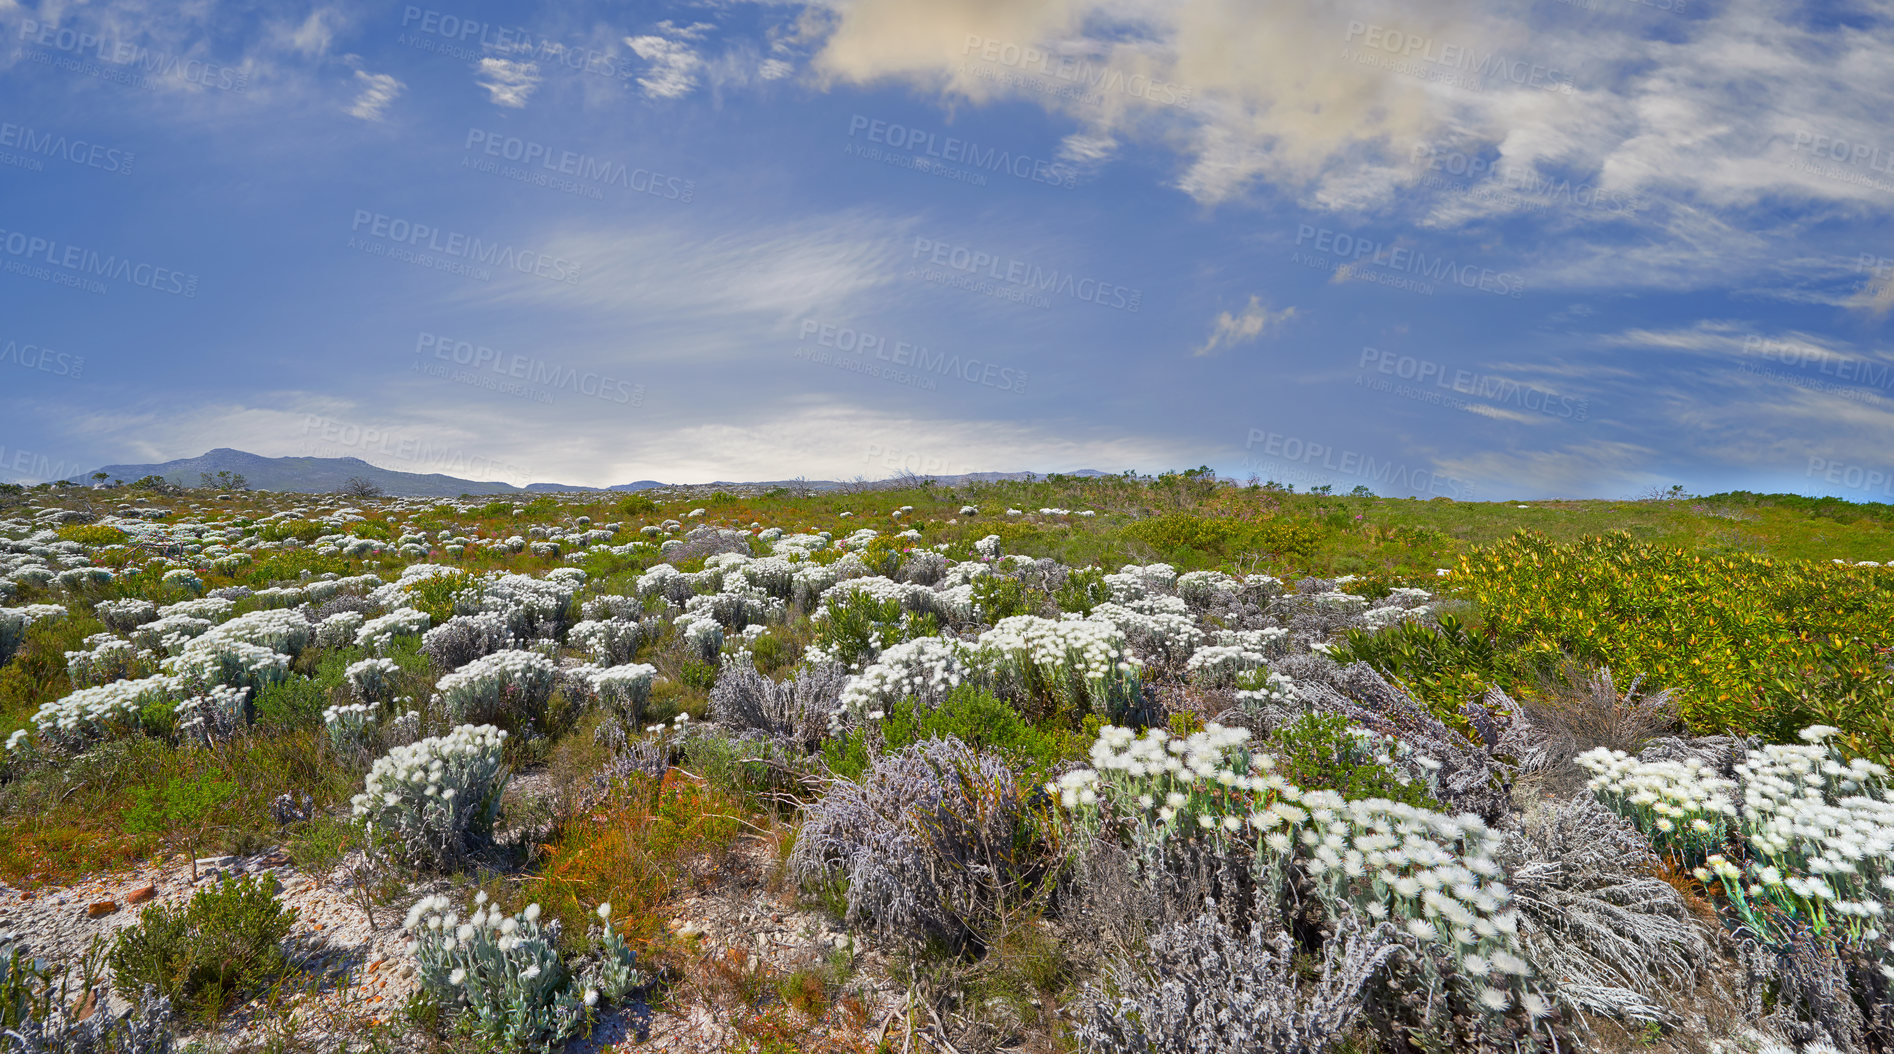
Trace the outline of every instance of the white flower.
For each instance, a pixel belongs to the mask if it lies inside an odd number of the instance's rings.
[[[597,909],[597,914],[601,920],[610,920],[612,907],[610,902],[602,902]]]
[[[451,973],[449,978],[450,983],[457,986],[464,984],[466,977],[466,971],[462,968],[455,968]]]

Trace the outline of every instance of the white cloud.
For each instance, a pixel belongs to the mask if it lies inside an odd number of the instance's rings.
[[[529,61],[516,61],[493,57],[483,57],[478,68],[482,78],[477,80],[478,85],[489,91],[492,102],[503,107],[523,108],[541,81],[537,64]]]
[[[648,97],[670,99],[684,97],[696,88],[698,75],[704,67],[704,59],[687,41],[700,40],[712,26],[704,22],[681,27],[666,21],[658,24],[659,34],[626,37],[625,42],[638,56],[650,65],[646,75],[638,78],[638,83]]]
[[[1291,307],[1272,313],[1257,295],[1252,295],[1243,311],[1234,315],[1227,311],[1219,313],[1213,323],[1212,330],[1205,343],[1194,350],[1195,356],[1206,356],[1220,350],[1256,340],[1267,328],[1279,326],[1296,315],[1296,309]]]
[[[361,70],[355,70],[354,76],[362,91],[346,111],[351,115],[364,120],[377,122],[382,121],[387,108],[406,88],[402,82],[390,74],[374,74]]]

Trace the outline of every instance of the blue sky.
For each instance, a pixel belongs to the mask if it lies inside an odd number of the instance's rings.
[[[1894,501],[1894,360],[1887,339],[1893,295],[1894,5],[1675,0],[1413,5],[1186,0],[860,0],[687,4],[0,2],[0,478],[32,479],[231,446],[267,455],[355,455],[392,469],[579,484],[1025,470],[1213,468],[1233,477],[1481,500],[1752,489]]]

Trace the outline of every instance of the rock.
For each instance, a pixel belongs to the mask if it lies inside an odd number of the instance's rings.
[[[116,900],[107,900],[90,903],[86,909],[87,918],[98,919],[117,912],[120,906]]]
[[[125,902],[129,905],[138,904],[150,899],[155,895],[155,884],[150,883],[132,890],[125,895]]]

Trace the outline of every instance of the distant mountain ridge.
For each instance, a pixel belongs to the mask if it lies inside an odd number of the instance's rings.
[[[365,478],[390,496],[421,497],[497,496],[590,491],[633,491],[664,487],[721,488],[805,487],[822,492],[848,485],[840,481],[783,480],[742,482],[719,481],[697,484],[670,484],[650,479],[599,488],[553,483],[533,483],[520,487],[500,481],[477,481],[439,473],[417,473],[386,469],[354,457],[267,457],[229,448],[215,448],[200,456],[152,464],[115,464],[66,478],[89,486],[96,471],[127,483],[154,474],[178,485],[199,486],[202,476],[226,472],[243,476],[250,489],[285,493],[335,493],[351,478]],[[929,477],[946,484],[1024,478],[1028,473],[989,472]],[[1096,476],[1105,474],[1094,470],[1081,470],[1067,475]]]

